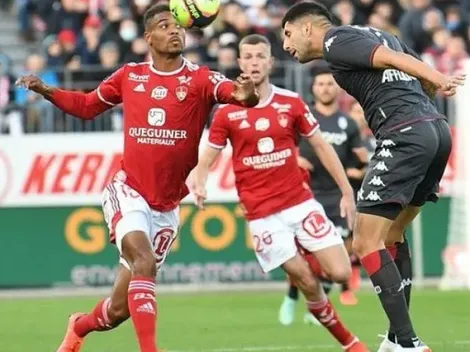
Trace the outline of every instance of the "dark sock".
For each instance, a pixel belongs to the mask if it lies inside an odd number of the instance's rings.
[[[288,297],[294,300],[298,300],[299,298],[299,290],[296,286],[290,285],[288,291]]]
[[[371,253],[361,259],[362,265],[369,276],[376,292],[377,293],[392,328],[397,337],[398,343],[403,347],[414,347],[414,342],[417,338],[412,325],[408,311],[401,277],[397,267],[387,249],[383,249],[376,252]]]
[[[405,239],[403,243],[396,243],[395,246],[391,248],[387,248],[394,259],[394,261],[400,273],[404,287],[404,292],[406,303],[409,311],[410,304],[412,284],[412,265],[411,258],[408,241]],[[394,333],[390,326],[388,334],[388,339],[391,341],[395,341],[396,337]]]
[[[344,292],[349,291],[349,285],[348,283],[344,283],[342,284],[341,285],[341,292]]]
[[[329,294],[331,291],[333,286],[333,282],[324,278],[320,278],[320,282],[326,295],[330,295]]]

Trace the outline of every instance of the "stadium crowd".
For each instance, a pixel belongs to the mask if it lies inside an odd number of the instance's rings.
[[[84,127],[81,122],[63,116],[48,102],[31,93],[15,88],[14,83],[17,76],[25,73],[38,75],[46,84],[84,90],[90,90],[123,63],[148,59],[148,50],[143,35],[142,15],[149,6],[161,0],[3,0],[2,9],[17,17],[20,41],[36,43],[36,51],[29,54],[21,69],[16,69],[8,56],[8,51],[0,52],[0,132],[15,134],[27,132],[40,132],[88,130],[119,130],[121,126],[119,112],[112,112],[109,117],[99,124]],[[462,70],[462,61],[470,55],[470,0],[319,0],[331,10],[338,24],[368,25],[394,33],[422,55],[423,60],[449,75]],[[273,75],[275,84],[292,89],[304,86],[310,82],[297,82],[306,79],[306,75],[294,73],[299,69],[282,49],[281,18],[293,0],[225,0],[219,17],[212,26],[203,30],[188,30],[186,57],[194,62],[207,64],[233,78],[238,72],[236,60],[238,40],[246,34],[257,33],[266,35],[272,43],[273,53],[279,63]],[[348,110],[352,107],[351,99],[344,97],[342,108]]]

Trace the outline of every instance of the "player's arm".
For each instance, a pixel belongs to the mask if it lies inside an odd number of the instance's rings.
[[[103,81],[97,89],[89,93],[65,90],[45,85],[38,77],[32,76],[21,77],[17,80],[16,84],[44,96],[44,98],[50,101],[61,110],[68,114],[75,116],[82,119],[89,120],[93,119],[105,111],[122,102],[121,87],[121,83],[123,75],[124,67],[111,74],[113,75]]]
[[[202,71],[203,78],[205,83],[203,95],[208,98],[208,99],[217,103],[238,105],[246,107],[255,107],[259,102],[259,94],[252,80],[246,75],[242,74],[233,82],[220,73],[204,68]]]
[[[196,204],[198,208],[203,209],[203,203],[207,197],[206,190],[206,184],[210,168],[217,159],[221,152],[225,147],[228,136],[228,127],[226,117],[219,108],[215,113],[209,132],[208,143],[199,159],[198,163],[193,172],[193,178],[191,187],[192,191],[196,198]]]
[[[418,59],[409,54],[395,51],[387,47],[386,42],[375,40],[371,38],[357,33],[357,30],[352,29],[340,28],[339,30],[331,31],[325,41],[325,52],[324,54],[326,61],[332,63],[345,70],[376,68],[380,69],[395,68],[417,78],[421,81],[427,81],[431,83],[438,89],[442,90],[445,95],[450,96],[455,94],[455,90],[458,85],[463,85],[466,76],[460,75],[451,77],[447,77]]]

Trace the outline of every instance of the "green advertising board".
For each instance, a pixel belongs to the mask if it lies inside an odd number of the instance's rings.
[[[62,285],[92,286],[111,285],[114,280],[118,257],[117,249],[108,242],[108,233],[100,208],[96,207],[37,207],[33,208],[0,208],[0,244],[2,251],[0,258],[0,288],[25,287],[46,287]],[[283,280],[285,276],[279,270],[267,275],[263,274],[255,258],[241,210],[237,204],[209,204],[204,211],[197,211],[193,205],[183,205],[181,209],[181,231],[159,275],[159,283],[196,283]],[[441,254],[446,242],[450,200],[445,198],[436,205],[426,206],[423,213],[423,234],[424,268],[426,276],[440,276],[442,272]]]

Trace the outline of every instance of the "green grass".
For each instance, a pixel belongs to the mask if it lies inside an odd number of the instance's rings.
[[[281,327],[277,321],[277,311],[282,298],[282,293],[264,292],[163,295],[158,297],[158,345],[171,351],[190,352],[246,352],[291,351],[340,351],[340,349],[322,328],[304,325],[302,321],[303,305],[299,303],[296,322],[291,327]],[[61,341],[69,312],[89,311],[97,300],[93,298],[39,299],[0,300],[0,352],[53,352]],[[422,338],[437,352],[470,351],[470,293],[427,291],[415,291],[412,301],[412,311],[416,328]],[[376,297],[370,293],[361,293],[359,306],[353,307],[340,306],[335,295],[332,299],[347,326],[375,351],[380,341],[376,335],[384,332],[387,327]],[[109,332],[90,334],[83,348],[82,352],[138,352],[131,324],[127,322],[117,329]]]

